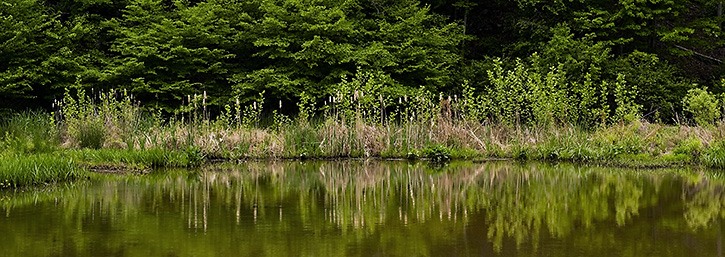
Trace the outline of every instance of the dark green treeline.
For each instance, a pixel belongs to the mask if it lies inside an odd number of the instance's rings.
[[[152,0],[1,0],[0,8],[0,109],[50,108],[52,99],[61,98],[66,89],[84,88],[88,93],[112,89],[127,89],[144,105],[172,112],[188,102],[189,96],[209,94],[208,105],[219,107],[237,101],[250,102],[263,91],[269,105],[277,105],[278,100],[297,101],[304,92],[322,101],[335,92],[340,82],[357,74],[373,74],[385,99],[396,99],[422,87],[429,92],[460,95],[468,85],[481,93],[489,92],[505,74],[490,71],[525,69],[529,73],[552,74],[568,81],[557,87],[584,88],[601,98],[594,108],[616,112],[616,82],[636,89],[636,103],[643,115],[655,111],[666,121],[682,110],[682,99],[690,88],[706,86],[714,93],[721,93],[722,61],[724,56],[721,24],[722,2],[713,0],[583,1],[503,0],[481,1],[455,0],[214,0],[197,1]]]

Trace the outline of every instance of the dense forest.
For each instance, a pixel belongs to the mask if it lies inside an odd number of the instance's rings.
[[[723,65],[722,0],[620,0],[614,1],[550,0],[341,0],[0,0],[0,106],[5,112],[39,108],[48,109],[67,92],[82,90],[90,94],[113,89],[127,91],[146,108],[172,114],[191,102],[194,95],[205,95],[204,104],[217,111],[233,103],[248,104],[263,97],[267,106],[284,105],[284,113],[295,113],[301,97],[321,104],[346,90],[369,91],[391,108],[411,96],[425,93],[436,96],[473,99],[481,119],[540,121],[543,116],[571,123],[589,123],[631,116],[669,123],[688,113],[682,99],[719,103],[723,91]]]

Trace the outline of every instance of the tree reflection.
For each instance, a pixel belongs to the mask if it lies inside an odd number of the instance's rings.
[[[30,244],[25,248],[5,245],[19,240],[50,245],[62,244],[63,253],[90,253],[88,249],[96,249],[100,253],[127,251],[125,255],[159,255],[182,248],[190,255],[201,252],[223,255],[241,251],[266,255],[371,255],[373,250],[385,250],[385,255],[408,256],[431,256],[448,244],[464,243],[467,250],[481,237],[486,238],[492,252],[502,254],[509,241],[520,251],[537,252],[543,240],[570,240],[572,244],[596,252],[610,252],[608,241],[615,237],[630,238],[644,229],[679,234],[701,231],[710,239],[715,238],[724,215],[723,177],[712,173],[694,173],[686,171],[640,171],[558,164],[491,162],[480,164],[454,162],[442,171],[428,172],[429,167],[422,163],[346,161],[340,162],[260,162],[237,165],[225,164],[210,166],[197,171],[165,170],[142,176],[100,176],[90,181],[21,193],[6,193],[0,197],[0,207],[7,217],[0,225],[3,231],[40,231],[30,222],[41,221],[64,228],[47,233],[10,234],[12,240],[0,240],[0,247],[15,250],[21,255],[38,250]],[[198,232],[203,240],[187,245],[176,245],[166,242],[135,251],[126,248],[127,240],[141,238],[169,238],[180,241]],[[635,257],[640,246],[623,242],[616,250]],[[67,231],[77,231],[79,227],[101,236],[87,238]],[[87,239],[71,243],[56,241],[69,234]],[[641,243],[651,244],[653,249],[669,242],[643,238]],[[619,235],[625,226],[632,234]],[[103,233],[128,230],[134,233]],[[59,208],[57,212],[46,212],[47,208]],[[46,206],[39,211],[32,206]],[[288,242],[281,247],[280,240]]]

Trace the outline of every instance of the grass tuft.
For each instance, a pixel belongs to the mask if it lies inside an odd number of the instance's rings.
[[[71,158],[61,158],[52,154],[39,154],[39,155],[7,157],[0,157],[0,188],[11,188],[48,183],[53,183],[72,180],[87,176],[87,172],[79,167]]]

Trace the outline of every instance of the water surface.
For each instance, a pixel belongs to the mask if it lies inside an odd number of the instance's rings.
[[[725,178],[714,171],[662,170],[641,170],[578,166],[567,164],[493,162],[485,163],[455,162],[443,167],[431,167],[423,163],[346,161],[342,162],[262,162],[235,165],[221,164],[194,170],[159,170],[147,175],[96,175],[92,180],[21,192],[0,192],[0,248],[3,256],[722,256],[722,237],[725,197]]]

